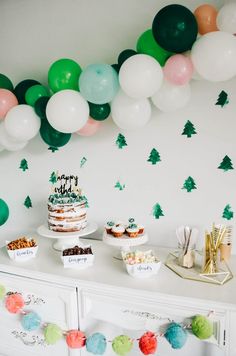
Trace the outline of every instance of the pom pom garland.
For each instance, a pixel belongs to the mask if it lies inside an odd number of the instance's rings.
[[[117,336],[112,342],[112,348],[113,350],[117,355],[124,356],[129,352],[131,351],[133,344],[132,338],[131,340],[130,337],[125,335],[119,335],[121,336]]]
[[[105,353],[107,345],[107,342],[105,336],[102,334],[97,332],[88,337],[88,338],[86,341],[86,347],[87,351],[93,354],[98,355],[102,355]]]
[[[66,336],[66,342],[69,347],[74,349],[78,349],[83,347],[85,345],[86,341],[86,337],[84,333],[78,330],[69,330]]]
[[[2,285],[0,285],[0,300],[1,300],[5,297],[6,291],[5,287]]]
[[[41,319],[39,315],[37,313],[33,312],[29,312],[24,315],[21,320],[21,324],[24,329],[24,330],[29,331],[37,330],[40,327],[41,323]]]
[[[24,306],[25,304],[23,298],[20,294],[16,293],[15,294],[11,294],[6,297],[5,304],[7,310],[11,313],[15,314],[20,312]]]
[[[164,335],[168,342],[169,342],[173,349],[180,349],[185,345],[187,338],[187,333],[185,329],[179,324],[175,323],[171,323],[168,327]]]
[[[201,315],[197,315],[193,317],[192,324],[192,331],[195,336],[202,340],[207,339],[211,337],[213,333],[213,325],[211,321],[206,317]]]
[[[44,329],[44,335],[46,343],[52,345],[54,344],[62,338],[63,334],[63,333],[60,327],[59,327],[55,324],[48,324]]]
[[[142,335],[142,336],[139,340],[139,347],[141,352],[145,355],[155,354],[155,353],[157,349],[157,340],[156,335],[152,332],[149,331]]]

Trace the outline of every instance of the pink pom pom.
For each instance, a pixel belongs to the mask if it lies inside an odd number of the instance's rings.
[[[157,339],[154,333],[153,333],[149,331],[142,335],[142,336],[139,341],[139,347],[141,351],[144,355],[148,355],[153,354],[156,352],[157,346]]]
[[[5,301],[5,306],[8,311],[15,314],[21,311],[25,304],[23,298],[20,294],[17,293],[15,294],[8,295]]]
[[[76,330],[71,330],[67,333],[66,340],[67,344],[70,348],[77,349],[81,348],[85,345],[86,339],[86,337],[84,333],[80,331]]]

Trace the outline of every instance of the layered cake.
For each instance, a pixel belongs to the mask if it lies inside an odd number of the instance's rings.
[[[66,176],[66,175],[59,175],[54,172],[51,175],[50,181],[53,183],[53,194],[50,195],[48,201],[48,225],[49,229],[58,232],[74,232],[79,231],[85,228],[87,224],[87,198],[82,194],[81,190],[78,185],[78,177],[73,175]]]

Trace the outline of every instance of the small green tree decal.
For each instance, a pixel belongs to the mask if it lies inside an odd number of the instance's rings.
[[[85,157],[83,157],[80,162],[80,168],[82,168],[87,161],[87,158]]]
[[[22,159],[20,163],[20,167],[18,168],[23,169],[21,170],[25,172],[28,168],[28,163],[26,159]]]
[[[196,184],[194,180],[190,175],[185,181],[183,186],[182,189],[186,189],[188,191],[186,192],[190,192],[194,189],[198,189],[196,187]]]
[[[219,166],[218,165],[218,169],[222,169],[222,170],[226,171],[234,169],[230,158],[226,155],[223,159]]]
[[[193,135],[197,133],[193,124],[188,120],[185,125],[183,130],[182,135],[186,135],[189,138]]]
[[[219,95],[216,103],[214,104],[217,105],[221,105],[219,106],[223,107],[227,104],[229,103],[228,96],[228,94],[223,90],[222,90]]]
[[[228,220],[232,219],[234,214],[232,210],[231,211],[231,206],[228,204],[227,204],[224,209],[222,216],[224,218]]]
[[[162,209],[159,203],[157,203],[153,206],[152,210],[152,214],[155,219],[159,219],[162,216],[164,216]]]
[[[126,146],[127,146],[126,140],[124,135],[123,135],[119,133],[116,141],[116,144],[119,149],[121,149]]]
[[[57,173],[53,171],[51,174],[49,181],[50,182],[53,184],[55,184],[57,181]]]
[[[57,149],[59,148],[51,146],[47,149],[49,150],[53,153],[59,150]]]
[[[158,162],[161,161],[160,155],[158,151],[154,148],[153,148],[150,153],[149,157],[147,161],[152,163],[152,165],[154,165]]]
[[[31,199],[28,195],[25,199],[24,204],[25,207],[29,209],[30,207],[31,209],[32,205]]]
[[[114,187],[115,188],[119,189],[120,191],[124,190],[125,186],[125,184],[121,184],[120,181],[117,181]]]

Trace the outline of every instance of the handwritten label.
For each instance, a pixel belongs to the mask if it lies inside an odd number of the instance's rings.
[[[94,260],[94,255],[90,254],[86,254],[88,255],[80,255],[66,256],[62,256],[63,263],[65,268],[82,268],[80,269],[86,268],[92,265]]]

